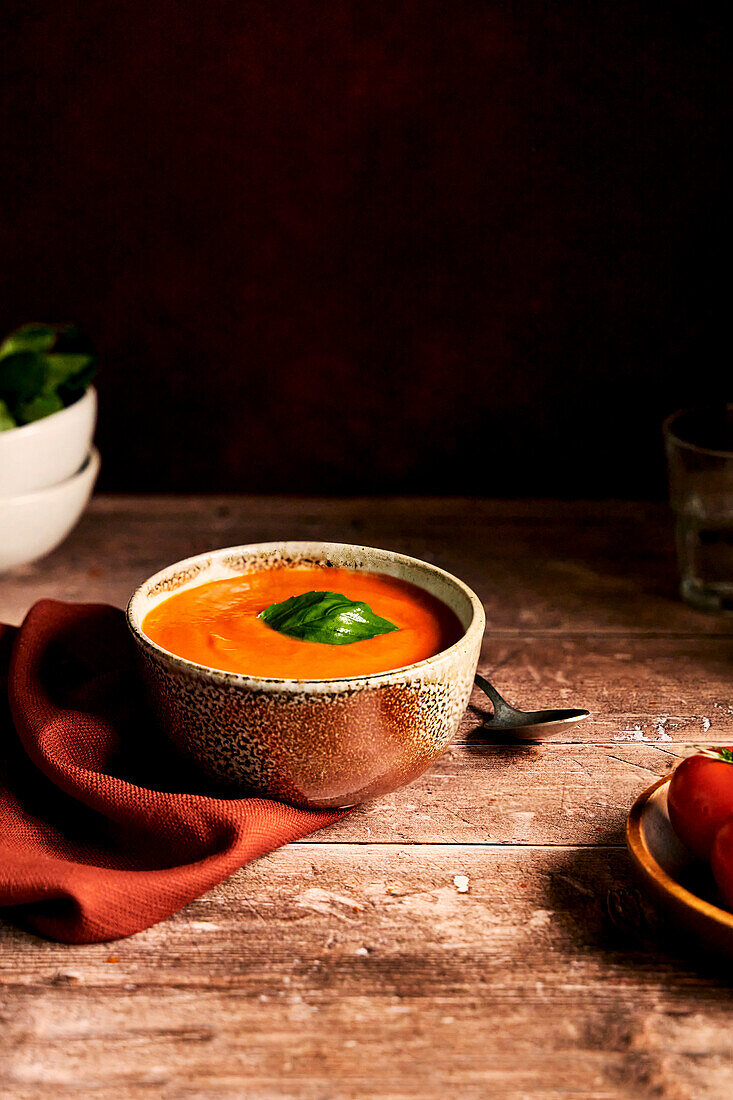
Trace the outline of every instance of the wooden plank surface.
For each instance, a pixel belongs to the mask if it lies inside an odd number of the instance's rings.
[[[64,546],[48,558],[0,579],[0,613],[6,621],[18,622],[31,602],[41,596],[107,601],[123,607],[133,589],[153,572],[178,559],[216,547],[279,539],[321,539],[381,546],[416,555],[457,573],[480,594],[485,603],[490,632],[654,633],[733,634],[733,620],[695,612],[677,598],[671,522],[666,506],[608,502],[591,504],[504,502],[474,500],[360,499],[346,501],[274,498],[225,498],[155,497],[141,507],[138,498],[98,497]]]
[[[124,603],[137,583],[168,562],[216,546],[288,537],[330,539],[393,547],[434,561],[462,576],[485,601],[489,622],[480,665],[518,705],[586,705],[593,717],[564,737],[540,745],[498,744],[482,726],[489,707],[477,691],[454,744],[429,772],[410,787],[359,809],[334,827],[251,865],[168,921],[118,944],[72,947],[51,944],[0,923],[0,1096],[23,1100],[45,1095],[278,1098],[401,1097],[615,1098],[645,1096],[713,1100],[733,1096],[731,972],[722,963],[693,956],[638,893],[623,845],[624,818],[633,799],[695,742],[733,743],[733,620],[697,614],[679,602],[667,509],[646,504],[459,501],[325,501],[260,498],[99,498],[67,543],[48,559],[0,578],[0,620],[17,622],[39,596]]]
[[[5,1017],[4,1089],[21,1098],[42,1088],[66,1096],[84,1079],[90,1095],[191,1096],[464,1096],[612,1097],[636,1095],[722,1097],[730,1078],[730,998],[718,974],[702,971],[664,951],[664,931],[628,880],[625,854],[618,848],[497,849],[491,846],[363,846],[312,844],[285,849],[252,865],[163,925],[116,945],[68,948],[9,933],[3,954],[0,1009]],[[468,893],[460,893],[453,881],[457,873],[468,877]]]

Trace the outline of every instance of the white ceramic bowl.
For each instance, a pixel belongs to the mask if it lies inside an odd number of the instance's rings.
[[[0,497],[0,571],[33,561],[55,549],[70,532],[80,518],[94,486],[100,467],[100,458],[96,448],[92,448],[82,466],[72,477],[44,489],[29,493]]]
[[[97,402],[96,390],[91,385],[79,400],[56,413],[26,425],[0,432],[0,497],[33,492],[66,480],[79,471],[89,453],[96,422]]]

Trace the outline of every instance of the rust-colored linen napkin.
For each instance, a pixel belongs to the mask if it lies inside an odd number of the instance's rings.
[[[207,783],[181,762],[158,730],[146,706],[136,669],[134,647],[121,611],[105,605],[73,605],[44,599],[33,606],[20,628],[0,627],[0,905],[3,916],[48,938],[71,943],[101,942],[125,937],[167,917],[253,859],[339,819],[343,813],[307,811],[262,798],[230,798],[204,793]]]

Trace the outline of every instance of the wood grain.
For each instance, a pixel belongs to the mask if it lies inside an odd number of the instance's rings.
[[[40,596],[107,601],[124,607],[133,589],[154,571],[186,556],[220,546],[277,539],[321,539],[381,546],[413,554],[459,574],[485,601],[491,632],[652,633],[733,634],[732,620],[703,614],[685,606],[677,596],[672,530],[665,506],[622,503],[497,502],[477,500],[366,499],[346,500],[217,497],[209,498],[173,497],[98,497],[68,541],[50,557],[0,578],[0,613],[6,621],[18,622],[29,605]]]
[[[703,637],[675,636],[652,637],[624,636],[528,636],[509,639],[488,631],[483,646],[480,668],[516,705],[528,709],[558,706],[583,706],[591,711],[591,718],[567,731],[562,728],[554,736],[572,741],[623,740],[675,741],[724,740],[733,736],[733,702],[730,689],[733,666],[733,638],[722,636]],[[481,691],[474,691],[468,729],[477,728],[491,708]]]
[[[72,1093],[81,1076],[96,1096],[132,1087],[162,1096],[430,1096],[463,1095],[625,1097],[640,1089],[643,1095],[715,1097],[730,1079],[730,994],[720,976],[673,957],[678,948],[629,882],[626,858],[620,848],[498,849],[491,846],[365,846],[309,844],[284,849],[249,867],[163,925],[116,945],[68,948],[9,933],[0,950],[5,1038],[0,1087],[16,1096],[31,1088]],[[460,893],[453,880],[458,873],[468,877],[468,892]]]
[[[679,602],[667,509],[643,504],[437,500],[298,500],[279,498],[108,498],[98,498],[72,537],[50,558],[0,578],[0,620],[17,622],[39,596],[125,603],[132,589],[160,566],[210,547],[280,538],[321,538],[393,547],[446,566],[478,590],[489,614],[480,667],[517,706],[586,705],[593,713],[587,722],[540,745],[498,743],[483,726],[491,707],[476,691],[454,744],[429,772],[405,790],[357,810],[336,826],[252,864],[168,921],[118,944],[75,947],[52,944],[0,923],[0,1096],[20,1100],[59,1096],[337,1100],[466,1097],[518,1100],[612,1100],[651,1096],[677,1100],[727,1100],[733,1093],[730,1035],[732,972],[717,960],[704,959],[659,918],[636,889],[622,841],[626,814],[633,799],[695,743],[733,743],[733,620],[702,615]]]
[[[611,843],[623,846],[626,815],[637,795],[657,778],[666,774],[686,750],[684,746],[625,744],[569,747],[557,744],[503,747],[479,743],[469,746],[453,745],[425,775],[403,790],[356,809],[350,816],[319,834],[321,841],[440,843],[477,843],[542,845]]]

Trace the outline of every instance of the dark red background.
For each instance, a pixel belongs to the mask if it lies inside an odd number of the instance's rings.
[[[663,491],[659,420],[672,407],[722,392],[716,382],[725,288],[717,280],[715,261],[726,256],[723,177],[723,60],[716,6],[704,4],[570,3],[387,2],[96,0],[84,3],[12,3],[3,8],[1,322],[5,329],[27,319],[77,319],[91,330],[102,350],[100,441],[104,487],[115,489],[608,495],[643,495]]]

